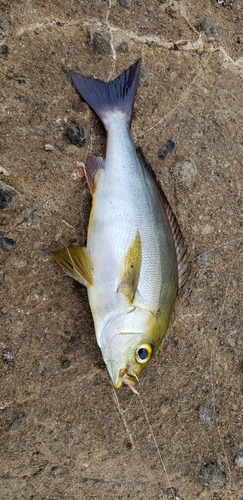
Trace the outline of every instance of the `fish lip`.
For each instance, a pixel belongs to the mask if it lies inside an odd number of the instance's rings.
[[[125,369],[121,369],[119,375],[119,380],[117,385],[116,383],[116,387],[118,388],[121,387],[122,384],[127,385],[133,392],[137,393],[137,392],[134,386],[135,386],[138,381],[138,377],[137,376],[132,369],[131,366],[127,366]]]

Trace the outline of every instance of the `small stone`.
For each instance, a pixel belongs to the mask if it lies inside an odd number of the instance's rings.
[[[188,186],[194,181],[197,174],[198,173],[196,165],[194,161],[190,160],[185,160],[180,166],[178,170],[178,174],[180,178],[181,182]]]
[[[4,280],[5,284],[8,284],[10,281],[10,276],[6,273],[4,273]]]
[[[204,406],[200,406],[199,409],[199,417],[201,428],[202,426],[205,430],[209,430],[212,429],[215,419],[214,412],[210,409]]]
[[[1,54],[3,55],[7,55],[9,52],[9,46],[5,43],[4,42],[1,46]]]
[[[227,331],[228,330],[231,328],[231,324],[227,321],[224,321],[224,327]]]
[[[233,348],[236,347],[236,340],[233,338],[228,338],[228,342],[229,346]]]
[[[76,146],[81,147],[84,145],[87,139],[89,134],[88,130],[81,125],[77,125],[79,126],[71,126],[66,129],[66,134],[68,138],[71,142],[73,144]]]
[[[162,159],[170,159],[174,152],[176,151],[177,145],[172,139],[169,139],[160,149],[158,153],[158,157]]]
[[[143,5],[143,1],[141,0],[136,0],[136,4],[139,6],[142,6]]]
[[[131,0],[119,0],[120,5],[125,8],[128,9],[131,7]]]
[[[44,255],[51,255],[52,252],[51,251],[49,248],[45,248],[47,249],[43,249],[42,254],[42,255],[46,256]]]
[[[216,462],[212,464],[209,464],[200,469],[199,473],[199,477],[201,480],[203,486],[206,490],[210,491],[224,488],[226,484],[227,480],[227,477],[224,471],[222,471],[218,463]]]
[[[5,209],[10,207],[12,197],[11,194],[6,192],[2,189],[0,189],[0,209]]]
[[[128,44],[125,42],[123,42],[116,48],[117,52],[128,52]]]
[[[4,349],[2,355],[2,359],[7,363],[11,363],[15,362],[14,356],[11,350],[7,349]]]
[[[12,239],[5,237],[0,237],[0,246],[4,252],[10,252],[16,249],[17,245],[17,243]]]
[[[45,144],[44,148],[46,152],[47,151],[53,151],[54,150],[54,146],[50,144]]]
[[[6,14],[2,14],[0,17],[0,32],[1,36],[3,34],[9,33],[9,32],[11,28],[11,21],[10,16]]]
[[[210,263],[211,259],[211,254],[208,250],[208,252],[203,253],[196,257],[196,262],[198,266],[202,269],[204,269],[208,267]]]
[[[148,87],[149,83],[149,79],[147,74],[144,74],[140,76],[139,81],[139,85],[141,86]]]
[[[68,360],[64,360],[61,365],[62,369],[66,369],[70,367],[70,361]]]
[[[223,213],[227,215],[233,215],[234,211],[235,210],[226,207],[222,207],[219,211],[219,213]]]
[[[219,162],[219,166],[224,169],[228,168],[228,166],[229,168],[231,164],[230,162],[226,160],[221,160],[223,161]]]
[[[0,209],[5,210],[11,209],[12,208],[16,206],[18,202],[18,196],[15,190],[9,185],[1,181],[0,182]]]
[[[240,466],[238,467],[243,467],[243,456],[238,455],[235,459],[234,461],[235,465]]]

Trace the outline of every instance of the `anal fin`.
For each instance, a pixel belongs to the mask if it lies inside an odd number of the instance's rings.
[[[87,159],[84,169],[84,172],[87,183],[91,193],[92,195],[95,189],[95,184],[97,177],[97,173],[100,171],[104,170],[105,166],[105,160],[101,157],[89,156]]]

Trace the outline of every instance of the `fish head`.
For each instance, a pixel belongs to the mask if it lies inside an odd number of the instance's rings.
[[[138,381],[141,374],[157,350],[167,329],[167,325],[163,324],[160,313],[156,315],[149,310],[132,306],[123,310],[117,311],[109,319],[106,323],[103,329],[100,340],[101,351],[111,379],[115,388],[119,388],[124,384],[135,392],[134,387]]]

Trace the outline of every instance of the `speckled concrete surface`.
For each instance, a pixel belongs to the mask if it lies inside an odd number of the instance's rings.
[[[242,371],[243,364],[242,309],[242,208],[243,120],[242,101],[243,79],[243,18],[241,1],[227,1],[220,5],[216,0],[185,2],[133,0],[121,1],[3,1],[0,17],[1,106],[0,165],[1,260],[0,461],[0,498],[4,500],[121,499],[239,500],[243,498]],[[113,79],[139,57],[143,57],[142,76],[135,103],[132,130],[133,137],[155,169],[182,227],[188,246],[192,268],[190,277],[178,299],[166,339],[138,385],[166,471],[166,475],[138,398],[125,387],[114,393],[96,343],[86,290],[64,275],[48,254],[48,250],[78,243],[84,246],[91,199],[83,177],[72,180],[71,174],[88,154],[105,155],[105,133],[97,117],[79,98],[69,79],[69,68],[102,79]],[[66,135],[67,127],[80,125],[90,132],[83,148],[72,145]],[[179,145],[171,159],[158,159],[158,152],[170,137]]]

